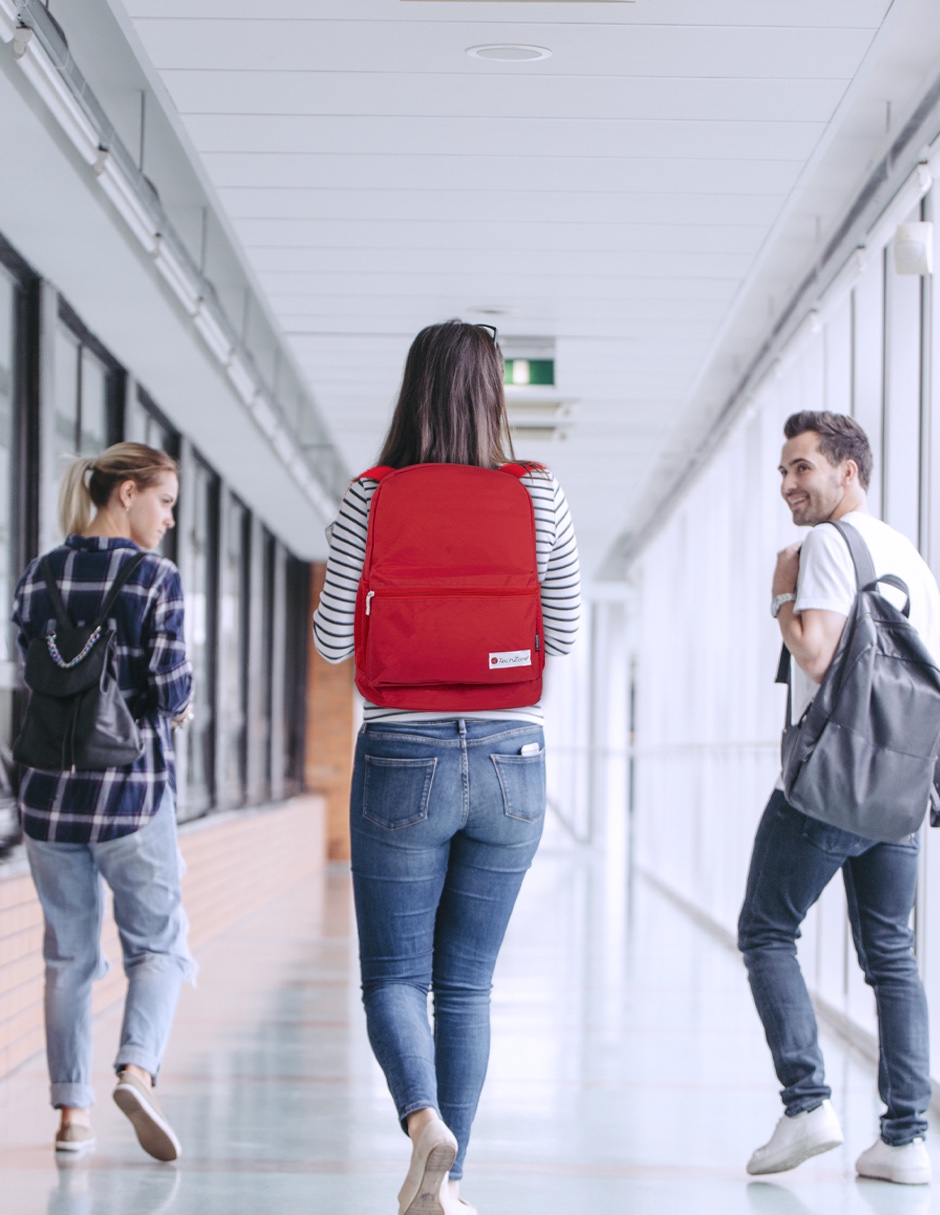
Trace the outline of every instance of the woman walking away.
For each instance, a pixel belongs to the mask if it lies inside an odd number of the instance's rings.
[[[451,321],[422,330],[409,351],[400,394],[378,466],[351,483],[332,528],[326,580],[313,623],[317,649],[331,663],[356,655],[356,681],[366,702],[355,758],[351,798],[351,848],[364,1006],[371,1045],[388,1081],[400,1122],[412,1143],[411,1162],[399,1195],[399,1215],[475,1215],[458,1193],[471,1129],[488,1063],[490,990],[495,963],[521,883],[539,844],[545,809],[544,746],[539,692],[543,655],[565,655],[574,643],[580,608],[577,548],[565,496],[549,470],[512,462],[503,387],[503,364],[493,327]],[[428,991],[433,992],[434,1028],[428,1023]]]
[[[194,975],[180,893],[180,862],[177,848],[172,725],[187,716],[192,678],[183,640],[183,600],[177,567],[154,551],[173,522],[179,475],[175,461],[164,453],[136,443],[118,443],[95,458],[75,460],[67,472],[60,497],[60,519],[66,542],[29,565],[17,587],[13,614],[21,653],[53,662],[51,679],[80,665],[82,657],[58,650],[71,625],[89,625],[105,610],[101,636],[92,631],[87,649],[93,655],[114,634],[114,670],[131,737],[128,761],[108,768],[88,750],[77,750],[76,735],[86,728],[88,711],[73,720],[62,746],[61,771],[26,762],[20,782],[19,802],[30,867],[44,914],[45,1022],[52,1105],[61,1112],[54,1146],[58,1152],[81,1152],[95,1145],[91,1127],[92,983],[107,970],[100,949],[104,878],[112,893],[128,988],[116,1062],[115,1102],[130,1119],[142,1148],[158,1160],[171,1161],[180,1155],[179,1141],[152,1096],[183,980]],[[35,735],[27,738],[31,713],[38,717],[42,706],[34,689],[18,745],[24,755],[35,754]]]

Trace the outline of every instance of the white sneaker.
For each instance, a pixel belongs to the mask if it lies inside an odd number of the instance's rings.
[[[916,1138],[910,1143],[898,1146],[888,1145],[880,1137],[874,1144],[860,1155],[856,1163],[856,1171],[859,1176],[902,1184],[920,1185],[931,1183],[932,1167],[923,1138]]]
[[[843,1136],[837,1116],[829,1100],[824,1100],[820,1106],[792,1117],[785,1115],[781,1117],[769,1141],[754,1151],[747,1165],[747,1172],[753,1176],[785,1171],[796,1167],[811,1157],[843,1144]]]

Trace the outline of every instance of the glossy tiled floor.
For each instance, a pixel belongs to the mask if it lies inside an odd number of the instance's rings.
[[[928,1212],[931,1190],[855,1181],[851,1162],[875,1138],[877,1106],[870,1066],[830,1039],[825,1042],[830,1075],[847,1145],[771,1182],[749,1182],[743,1166],[752,1148],[768,1136],[779,1113],[775,1083],[739,961],[641,880],[627,893],[587,855],[545,848],[528,880],[501,959],[494,1002],[494,1050],[463,1191],[483,1215],[685,1215],[842,1215]],[[38,1059],[0,1085],[0,1214],[14,1215],[391,1215],[409,1152],[366,1041],[358,997],[348,877],[339,869],[283,894],[202,949],[200,988],[184,994],[161,1089],[161,1101],[183,1140],[185,1156],[178,1166],[159,1166],[141,1154],[127,1124],[108,1098],[108,1061],[117,1030],[117,1012],[102,1016],[97,1026],[98,1150],[69,1169],[58,1169],[51,1148],[54,1115],[46,1108],[44,1063]]]

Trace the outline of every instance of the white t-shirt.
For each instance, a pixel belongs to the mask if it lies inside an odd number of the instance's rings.
[[[908,585],[911,600],[910,620],[935,659],[940,661],[940,592],[933,574],[913,544],[905,536],[868,513],[854,511],[843,516],[841,520],[855,526],[867,545],[878,576],[894,574]],[[855,598],[857,586],[854,566],[848,546],[835,527],[820,523],[811,529],[800,549],[800,566],[794,612],[811,609],[829,610],[848,617]],[[792,721],[799,720],[819,686],[793,661],[791,665]],[[883,586],[881,593],[903,607],[903,596],[895,587]]]

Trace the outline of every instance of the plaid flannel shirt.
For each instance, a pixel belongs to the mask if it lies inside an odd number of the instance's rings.
[[[185,652],[183,599],[179,574],[172,561],[149,551],[117,598],[108,625],[115,629],[118,684],[139,722],[144,749],[142,757],[132,766],[101,771],[47,772],[24,767],[19,787],[19,806],[25,833],[33,839],[65,843],[101,842],[130,834],[146,825],[159,807],[167,782],[175,789],[171,718],[185,710],[191,697],[192,671]],[[72,536],[48,555],[67,608],[76,624],[90,622],[98,612],[124,558],[140,550],[131,539]],[[37,558],[27,568],[16,589],[12,619],[18,630],[18,646],[24,658],[30,640],[56,631],[55,613]]]

